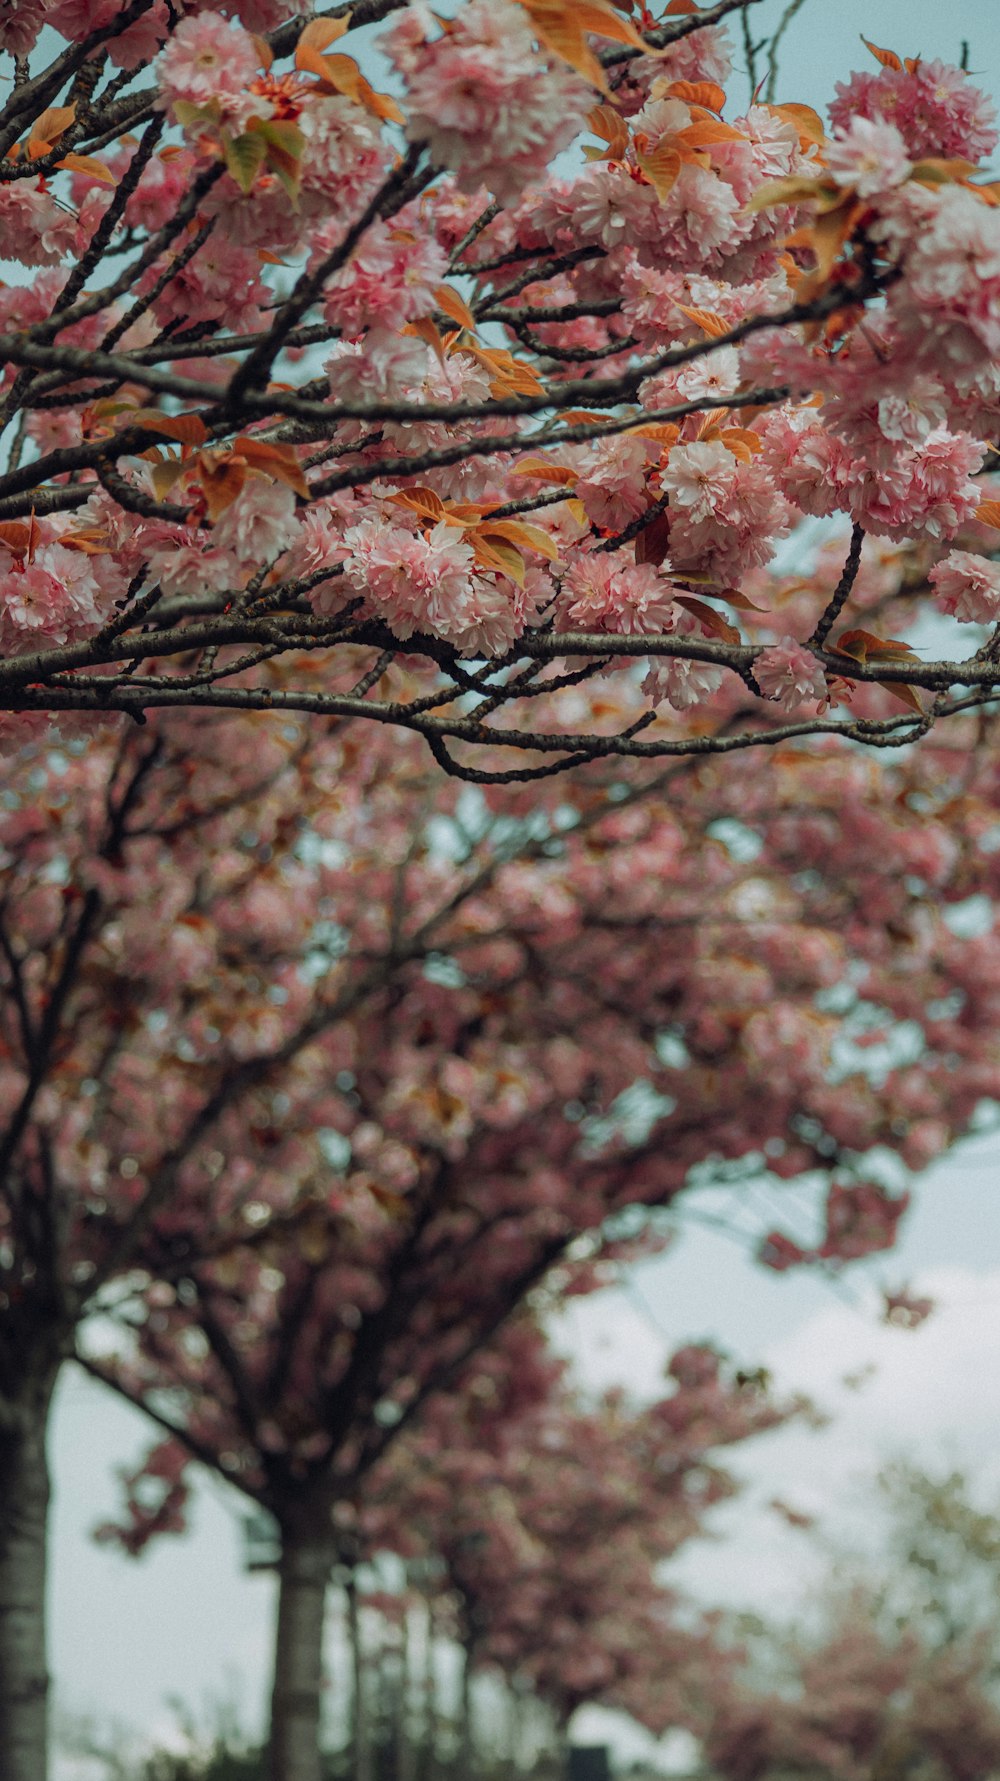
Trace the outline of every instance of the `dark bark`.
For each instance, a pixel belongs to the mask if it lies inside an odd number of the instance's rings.
[[[330,1540],[321,1534],[285,1530],[279,1575],[280,1583],[269,1755],[269,1781],[321,1781],[320,1737],[322,1708],[324,1623],[328,1580],[334,1555]]]
[[[4,1781],[46,1781],[49,1685],[46,1637],[46,1534],[50,1491],[46,1449],[47,1422],[55,1375],[54,1367],[26,1380],[16,1399],[0,1398],[0,1774]]]
[[[351,1741],[352,1763],[352,1781],[371,1781],[372,1754],[367,1695],[367,1669],[360,1615],[356,1580],[352,1572],[346,1586],[347,1618],[352,1667],[352,1734]]]

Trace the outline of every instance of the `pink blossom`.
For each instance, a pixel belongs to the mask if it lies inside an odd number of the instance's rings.
[[[857,73],[846,83],[837,83],[835,99],[828,109],[834,127],[848,129],[853,118],[887,120],[899,130],[909,155],[916,160],[929,156],[958,157],[977,161],[997,147],[994,106],[961,69],[935,61],[921,61],[911,70],[883,68],[877,74]]]
[[[168,156],[154,155],[144,168],[136,188],[129,198],[125,210],[125,222],[132,228],[143,227],[152,231],[157,230],[173,216],[190,185],[197,157],[190,148],[177,149]]]
[[[590,461],[577,484],[577,492],[593,525],[619,532],[649,506],[644,482],[649,462],[654,452],[651,442],[636,435],[613,438],[599,442],[590,449]]]
[[[432,236],[414,236],[381,222],[368,229],[346,265],[327,282],[323,308],[327,320],[346,335],[359,335],[367,326],[398,330],[411,321],[430,314],[435,306],[434,289],[444,280],[448,257]],[[313,259],[322,259],[322,247],[318,253],[314,245]]]
[[[238,587],[243,579],[239,562],[231,552],[213,548],[203,542],[178,542],[152,550],[148,558],[148,576],[151,583],[158,582],[164,595],[191,597],[222,593]]]
[[[468,0],[442,34],[428,42],[435,17],[424,4],[411,5],[382,41],[385,49],[407,83],[407,132],[411,140],[427,142],[433,161],[454,171],[461,186],[469,191],[485,183],[499,198],[511,198],[579,132],[593,103],[589,87],[559,61],[549,66],[534,45],[526,12],[510,0]]]
[[[934,587],[938,608],[962,621],[984,624],[995,623],[1000,616],[1000,564],[968,551],[954,550],[929,570],[928,578]]]
[[[37,183],[20,180],[0,185],[0,253],[6,258],[34,267],[59,265],[73,250],[76,234],[76,217],[48,192],[41,180]]]
[[[827,170],[840,185],[852,187],[860,196],[866,197],[901,184],[907,179],[912,169],[903,137],[895,125],[881,120],[855,116],[828,147],[826,154]]]
[[[605,631],[626,635],[664,632],[672,629],[677,615],[672,599],[676,591],[672,583],[653,565],[622,562],[612,553],[595,551],[574,560],[563,577],[556,613],[557,628],[587,631]]]
[[[804,701],[823,700],[828,696],[824,672],[813,654],[793,638],[787,636],[777,644],[762,650],[754,660],[754,676],[764,696],[781,704],[784,709],[793,710]]]
[[[347,98],[336,95],[314,100],[303,112],[298,123],[306,140],[302,166],[302,204],[308,212],[318,212],[324,220],[356,215],[374,192],[391,163],[391,149],[372,118]]]
[[[213,544],[218,550],[231,552],[245,566],[257,569],[272,561],[292,544],[297,532],[295,493],[287,484],[251,478],[214,524],[212,534]]]
[[[418,339],[401,335],[389,329],[371,329],[361,345],[339,344],[325,366],[332,398],[348,403],[360,403],[402,397],[419,388],[427,374],[429,357],[427,347]]]
[[[642,690],[653,705],[668,703],[678,710],[686,710],[703,703],[718,691],[724,679],[724,670],[690,658],[656,658],[642,682]]]
[[[227,120],[239,112],[242,120],[247,88],[259,73],[259,54],[249,33],[233,20],[225,21],[215,12],[207,11],[181,19],[156,63],[155,70],[160,91],[159,104],[166,108],[180,101],[202,107],[218,101]]]
[[[38,548],[31,562],[16,559],[0,545],[0,643],[14,655],[49,645],[60,645],[82,637],[97,628],[104,615],[104,598],[86,557],[53,541]]]
[[[26,56],[34,46],[46,12],[46,0],[0,0],[0,50],[15,56]]]
[[[260,305],[267,301],[268,291],[260,279],[260,262],[256,251],[231,241],[215,230],[189,261],[181,267],[158,294],[153,305],[156,316],[163,323],[176,320],[186,326],[194,322],[225,319],[230,328],[251,330],[261,323]],[[145,281],[150,288],[159,281],[159,269],[151,269]]]
[[[671,507],[683,509],[691,521],[710,520],[735,487],[737,465],[733,455],[721,441],[697,442],[674,447],[662,476],[662,487],[669,493]]]
[[[325,569],[338,570],[349,552],[343,538],[344,524],[342,516],[335,507],[317,504],[304,511],[292,543],[284,558],[283,571],[291,580],[310,579]],[[310,590],[309,597],[318,610],[329,611],[342,604],[345,597],[338,575],[335,583],[321,582]]]

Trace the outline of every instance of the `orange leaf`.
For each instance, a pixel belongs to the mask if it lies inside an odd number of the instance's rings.
[[[872,661],[885,659],[890,660],[913,655],[912,647],[900,639],[883,639],[862,629],[853,629],[843,633],[830,647],[834,652],[848,656],[862,664]]]
[[[468,535],[476,559],[484,567],[501,574],[514,581],[520,587],[524,587],[526,570],[524,560],[518,551],[505,541],[493,539],[486,540],[479,531]]]
[[[562,422],[568,425],[586,424],[602,422],[606,423],[608,418],[607,414],[593,411],[581,410],[569,410],[561,413],[559,417]]]
[[[487,519],[479,529],[478,536],[492,540],[498,537],[513,545],[535,551],[550,561],[557,560],[558,552],[550,535],[538,526],[516,520],[502,520],[494,521]]]
[[[695,616],[709,635],[730,643],[739,643],[740,634],[737,628],[729,624],[720,614],[700,600],[691,596],[676,595],[676,603]]]
[[[69,153],[55,164],[59,168],[88,176],[102,183],[114,186],[118,184],[117,176],[104,164],[96,158]]]
[[[611,97],[604,70],[585,40],[585,33],[597,35],[640,49],[646,53],[653,53],[635,27],[603,0],[519,0],[530,17],[535,34],[543,44],[565,61],[594,86]]]
[[[348,31],[350,23],[350,13],[336,18],[319,18],[311,20],[305,27],[299,37],[296,50],[295,66],[301,70],[309,65],[299,60],[300,52],[304,50],[323,52]]]
[[[122,413],[120,417],[123,424],[140,426],[145,430],[162,435],[172,440],[189,445],[201,445],[207,440],[208,434],[201,417],[195,413],[184,413],[177,415],[169,415],[153,409],[137,409]]]
[[[675,15],[689,15],[698,11],[694,0],[669,0],[669,4],[664,8],[664,16]]]
[[[235,500],[246,483],[247,475],[247,465],[235,456],[214,451],[207,451],[200,453],[197,462],[197,474],[204,496],[209,519],[213,523]]]
[[[902,703],[922,716],[924,709],[917,692],[912,686],[902,682],[882,682],[883,690]]]
[[[251,33],[252,40],[258,55],[260,65],[265,72],[269,71],[273,63],[274,57],[271,47],[265,38],[255,33]]]
[[[475,331],[477,325],[476,318],[460,293],[448,284],[441,284],[434,292],[435,300],[440,310],[460,328]]]
[[[666,87],[665,96],[677,98],[690,105],[701,106],[712,112],[721,113],[727,99],[724,89],[714,82],[679,80],[671,83]]]
[[[718,119],[710,118],[696,121],[677,132],[678,139],[689,147],[704,147],[721,142],[746,140],[742,132]]]
[[[75,103],[64,107],[55,107],[47,109],[33,122],[29,135],[29,143],[42,141],[51,146],[75,120],[76,114]]]
[[[754,456],[763,449],[763,442],[757,434],[750,430],[737,427],[721,428],[719,435],[721,441],[741,462],[750,462]]]
[[[800,145],[804,148],[811,143],[822,144],[825,140],[825,133],[823,123],[817,112],[808,105],[792,102],[771,105],[767,108],[776,115],[795,126],[799,133]]]
[[[233,451],[248,464],[290,487],[304,499],[309,499],[310,490],[293,446],[272,443],[246,436],[239,436],[234,440]]]
[[[690,307],[677,302],[676,307],[691,321],[712,337],[719,337],[729,332],[729,326],[717,313],[702,308]]]
[[[577,479],[577,472],[567,467],[539,458],[527,458],[519,462],[508,474],[515,476],[526,476],[551,485],[574,486]]]
[[[359,104],[381,119],[387,119],[401,123],[405,121],[404,114],[394,99],[376,92],[352,58],[340,53],[330,56],[322,54],[314,42],[308,40],[312,26],[307,26],[296,50],[296,66],[300,71],[314,73],[319,77],[322,87],[328,91],[339,93]],[[333,21],[313,21],[314,24],[327,24]]]
[[[910,178],[931,187],[956,181],[965,181],[975,170],[975,163],[956,158],[926,157],[917,162],[913,167]]]
[[[678,179],[682,162],[679,152],[665,140],[649,151],[635,143],[636,161],[654,189],[658,200],[663,203]]]
[[[851,194],[843,202],[815,218],[810,231],[812,248],[817,262],[817,274],[823,282],[828,279],[843,247],[850,236],[861,209]]]
[[[447,510],[441,498],[433,489],[420,485],[415,485],[390,495],[388,499],[417,513],[423,518],[435,523],[447,517]]]
[[[1000,500],[985,500],[980,503],[973,517],[982,524],[995,529],[1000,529]]]
[[[680,427],[675,423],[662,423],[648,422],[627,429],[628,433],[638,437],[651,439],[662,445],[665,449],[663,459],[680,437]]]
[[[179,457],[158,460],[153,466],[151,472],[151,479],[155,496],[158,501],[164,501],[185,468]]]
[[[59,542],[65,547],[86,555],[102,554],[110,549],[106,534],[96,527],[61,534]]]
[[[903,65],[901,59],[895,52],[878,47],[862,35],[862,41],[883,67],[897,71],[902,71]]]
[[[799,203],[822,196],[827,191],[833,189],[830,181],[822,178],[800,175],[791,175],[762,183],[744,208],[752,214],[775,206]]]
[[[730,588],[720,591],[716,597],[724,600],[735,609],[760,612],[766,612],[770,609],[757,604],[739,590]]]
[[[611,160],[623,160],[630,140],[627,126],[619,113],[612,106],[602,105],[597,107],[589,114],[587,122],[592,131],[608,144],[608,155]]]
[[[32,539],[32,527],[23,521],[0,522],[0,542],[17,556],[25,556]]]

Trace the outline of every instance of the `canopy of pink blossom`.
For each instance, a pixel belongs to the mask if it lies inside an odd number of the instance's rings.
[[[66,711],[143,713],[154,706],[290,707],[414,729],[454,771],[474,776],[544,774],[583,757],[717,752],[821,731],[885,747],[916,739],[947,713],[992,703],[1000,677],[989,629],[1000,617],[993,446],[1000,406],[1000,209],[981,165],[998,141],[991,105],[963,71],[873,46],[876,63],[832,94],[828,122],[790,96],[735,107],[725,17],[754,0],[672,0],[660,11],[602,0],[464,0],[443,20],[419,0],[361,0],[302,19],[289,2],[25,0],[0,7],[0,43],[18,72],[0,116],[0,235],[18,281],[0,288],[0,587],[2,735],[13,744]],[[784,541],[812,517],[843,518],[843,541],[817,565]],[[948,660],[915,654],[925,613],[954,641]],[[596,706],[576,696],[588,679],[600,685]]]

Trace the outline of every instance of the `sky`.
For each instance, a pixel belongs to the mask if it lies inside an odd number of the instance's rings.
[[[865,1479],[900,1450],[931,1468],[964,1464],[1000,1496],[997,1432],[1000,1416],[1000,1142],[999,1138],[964,1145],[922,1181],[895,1253],[849,1272],[837,1286],[807,1271],[778,1277],[756,1266],[746,1248],[714,1230],[693,1225],[670,1253],[633,1271],[625,1289],[574,1304],[556,1335],[590,1385],[622,1382],[654,1393],[668,1352],[685,1340],[710,1337],[748,1365],[766,1364],[782,1389],[808,1391],[832,1417],[825,1431],[790,1428],[757,1442],[736,1461],[746,1493],[715,1516],[715,1537],[688,1550],[675,1577],[703,1600],[792,1614],[817,1572],[810,1545],[765,1506],[774,1495],[819,1517],[831,1540],[856,1540],[868,1520]],[[270,1577],[242,1573],[240,1504],[211,1482],[198,1490],[186,1538],[164,1541],[136,1562],[92,1542],[89,1532],[115,1508],[114,1467],[136,1460],[149,1436],[142,1419],[81,1376],[68,1373],[60,1391],[51,1448],[55,1480],[51,1656],[61,1714],[92,1714],[105,1729],[115,1722],[150,1740],[177,1738],[175,1696],[204,1723],[214,1702],[228,1698],[249,1730],[260,1726],[266,1695],[274,1584]],[[962,0],[805,0],[783,34],[778,97],[822,106],[852,67],[873,66],[859,36],[905,53],[957,61],[967,40],[969,68],[994,92],[1000,91],[1000,7]],[[938,1300],[936,1314],[917,1332],[878,1323],[878,1287],[907,1282]],[[787,0],[761,0],[753,15],[755,37],[771,32],[787,9]],[[64,1756],[56,1765],[56,1781],[84,1781],[93,1771]],[[607,1735],[608,1721],[591,1713],[576,1728],[583,1738]],[[640,1748],[618,1729],[615,1742],[623,1758]],[[873,1368],[860,1387],[843,1381]]]

